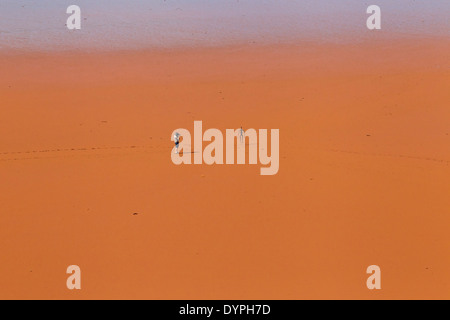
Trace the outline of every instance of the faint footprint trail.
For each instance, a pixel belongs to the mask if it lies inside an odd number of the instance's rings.
[[[448,166],[450,164],[450,160],[441,159],[429,157],[423,157],[406,155],[398,154],[394,154],[372,153],[361,152],[345,150],[333,149],[328,150],[332,152],[341,153],[354,154],[364,156],[381,157],[402,158],[415,160],[428,161],[445,164]]]
[[[37,150],[22,151],[6,152],[0,152],[0,162],[10,161],[31,160],[38,160],[42,159],[64,157],[73,156],[77,154],[84,155],[93,155],[89,152],[98,151],[110,151],[114,150],[127,151],[154,148],[153,146],[137,146],[133,145],[131,146],[118,146],[96,147],[70,148],[45,149]],[[66,156],[62,155],[64,153],[68,153]],[[97,152],[95,155],[99,155]]]

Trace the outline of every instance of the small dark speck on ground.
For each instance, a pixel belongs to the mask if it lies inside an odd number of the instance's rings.
[[[133,213],[133,216],[136,216],[140,213],[135,213],[137,212]]]
[[[370,134],[366,134],[367,137],[371,137],[371,135]]]

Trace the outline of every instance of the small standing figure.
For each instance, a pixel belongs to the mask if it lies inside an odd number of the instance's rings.
[[[178,149],[179,145],[180,135],[177,131],[174,135],[174,140],[176,149],[175,153],[178,154]]]
[[[244,141],[244,131],[241,125],[240,131],[240,135],[239,133],[240,138],[240,142],[243,143]]]

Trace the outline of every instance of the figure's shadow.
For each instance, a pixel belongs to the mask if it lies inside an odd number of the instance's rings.
[[[183,154],[194,154],[199,153],[201,152],[195,151],[185,151],[187,152],[182,151],[178,153],[180,156],[183,156]]]

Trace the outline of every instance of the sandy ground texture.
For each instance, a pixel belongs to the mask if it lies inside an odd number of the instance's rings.
[[[450,94],[449,41],[422,39],[351,44],[315,44],[306,42],[295,46],[258,46],[176,50],[73,53],[1,52],[0,62],[0,298],[81,299],[293,299],[450,298]],[[174,165],[171,160],[171,132],[178,127],[193,130],[193,120],[202,120],[204,128],[280,129],[280,170],[276,176],[260,176],[260,165]],[[66,267],[75,264],[82,269],[82,290],[69,291],[66,287]],[[366,288],[366,268],[375,263],[382,270],[382,289],[371,291]]]

